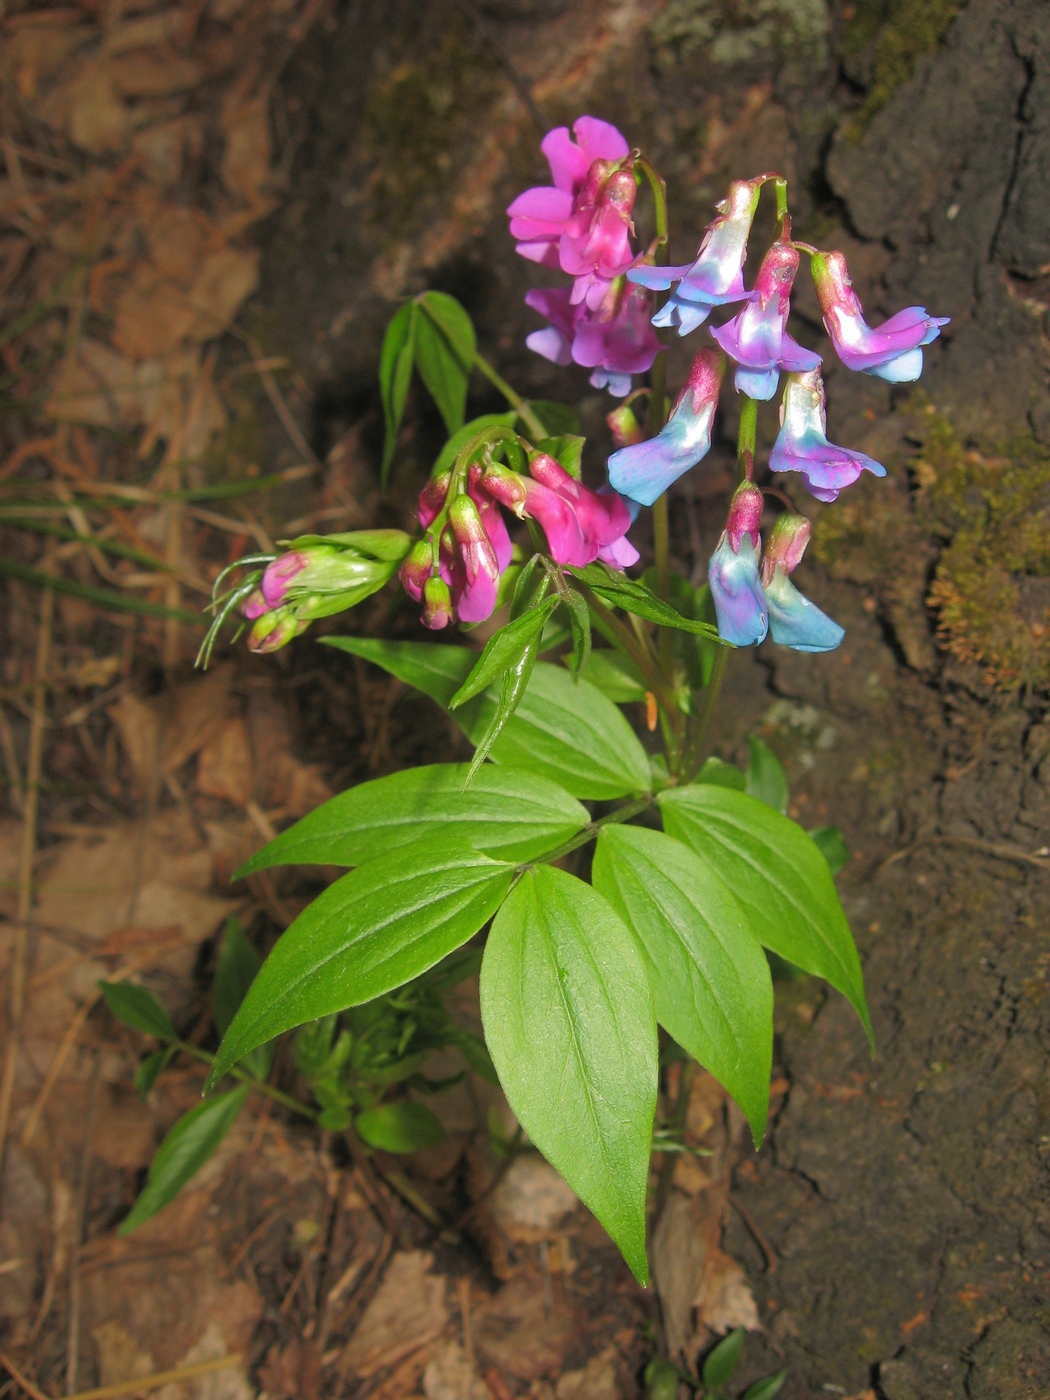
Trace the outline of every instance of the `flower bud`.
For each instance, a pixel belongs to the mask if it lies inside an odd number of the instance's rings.
[[[627,406],[620,406],[609,413],[606,417],[606,422],[612,435],[616,447],[620,448],[636,444],[644,440],[644,433],[631,407]]]
[[[748,537],[756,551],[760,544],[760,528],[764,505],[764,498],[761,490],[749,481],[744,481],[738,487],[731,501],[725,532],[733,550],[739,553],[742,539]]]
[[[424,608],[421,617],[422,624],[432,630],[440,630],[446,627],[452,619],[453,613],[452,595],[447,584],[440,576],[432,575],[426,582],[423,592]]]
[[[448,516],[464,575],[464,586],[461,592],[457,590],[456,610],[460,620],[466,622],[479,622],[489,618],[495,606],[500,571],[497,557],[485,531],[479,512],[469,495],[463,494],[456,497],[449,507]]]
[[[778,518],[767,540],[762,559],[762,582],[767,587],[776,568],[781,568],[789,575],[800,563],[809,540],[812,528],[810,521],[804,517],[786,512]]]
[[[844,629],[828,617],[796,588],[788,576],[800,563],[811,532],[810,521],[793,514],[784,514],[778,520],[767,542],[761,565],[761,575],[768,609],[770,634],[774,642],[804,652],[824,652],[836,648],[844,637]]]
[[[436,476],[429,478],[420,492],[418,504],[418,518],[422,529],[427,529],[443,508],[446,499],[451,473],[447,471]]]
[[[302,633],[308,624],[298,618],[294,609],[289,607],[284,607],[266,612],[257,619],[249,635],[247,643],[249,650],[257,654],[266,654],[280,649]]]
[[[478,487],[500,504],[513,511],[518,518],[522,518],[527,492],[525,481],[519,474],[508,468],[493,462],[487,466],[479,480]]]
[[[399,579],[406,592],[417,603],[422,599],[424,587],[432,572],[433,554],[432,546],[428,540],[421,540],[415,544],[402,563],[399,572]]]

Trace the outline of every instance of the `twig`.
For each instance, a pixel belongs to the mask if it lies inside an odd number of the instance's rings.
[[[0,1087],[0,1175],[2,1175],[6,1141],[9,1128],[18,1050],[24,1013],[29,924],[33,894],[33,872],[36,850],[39,793],[45,725],[45,708],[54,612],[54,592],[48,588],[43,595],[37,644],[33,704],[26,775],[16,923],[10,968],[9,1015],[9,1035]]]
[[[778,1265],[775,1251],[745,1206],[730,1194],[729,1203],[737,1212],[751,1235],[765,1257],[767,1273],[772,1274],[777,1272]]]
[[[92,1139],[95,1120],[100,1062],[100,1057],[96,1052],[90,1082],[84,1138],[81,1155],[76,1209],[73,1224],[69,1265],[69,1289],[65,1391],[67,1397],[75,1392],[79,1363],[81,1296],[79,1262],[89,1195]]]
[[[21,1389],[34,1400],[52,1400],[40,1390],[21,1373],[2,1350],[0,1350],[0,1362],[9,1373]]]
[[[322,465],[304,436],[289,408],[269,368],[262,348],[251,335],[242,335],[243,339],[254,359],[254,365],[268,398],[290,439],[302,456],[312,462],[319,469]]]
[[[9,789],[11,804],[16,813],[22,814],[24,810],[24,795],[23,786],[12,729],[4,708],[0,704],[0,741]]]
[[[877,869],[880,874],[898,861],[913,853],[922,845],[960,845],[1000,859],[1030,864],[1041,870],[1050,871],[1050,858],[1041,852],[1030,853],[1011,844],[988,842],[973,838],[949,836],[930,835],[919,837],[910,845],[890,855]]]

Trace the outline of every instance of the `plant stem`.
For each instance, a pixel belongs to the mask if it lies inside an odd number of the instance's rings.
[[[315,1121],[317,1113],[290,1095],[263,1081],[255,1078],[238,1066],[234,1066],[227,1072],[250,1087],[304,1117]],[[181,1040],[175,1042],[177,1048],[203,1063],[212,1065],[215,1057],[208,1052]]]
[[[749,453],[753,461],[756,448],[757,428],[757,417],[758,405],[756,400],[748,396],[742,396],[738,434],[738,466],[742,465],[745,455]]]
[[[577,579],[575,585],[588,604],[595,629],[617,649],[628,655],[638,667],[652,692],[669,715],[673,715],[677,707],[673,695],[660,672],[655,666],[651,654],[644,649],[626,626],[615,617],[588,585]]]
[[[704,692],[695,727],[690,739],[680,775],[681,782],[690,783],[700,765],[703,747],[711,722],[723,682],[730,648],[720,646],[715,655],[709,680]]]
[[[648,795],[624,805],[596,821],[592,822],[582,831],[542,857],[542,863],[550,863],[568,854],[594,839],[604,825],[624,823],[647,809],[651,805],[652,797]]]

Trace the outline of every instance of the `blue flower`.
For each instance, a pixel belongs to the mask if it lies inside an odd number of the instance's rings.
[[[709,563],[708,578],[716,613],[719,636],[737,646],[759,644],[766,637],[769,621],[767,603],[759,575],[761,539],[759,529],[763,507],[762,491],[746,480],[738,488],[732,500],[726,526]]]
[[[627,272],[628,279],[651,290],[664,290],[678,284],[663,308],[653,318],[653,326],[677,328],[679,335],[685,335],[705,322],[714,307],[751,298],[743,284],[743,270],[749,234],[764,177],[733,182],[726,199],[719,204],[720,214],[709,226],[694,263],[672,267],[634,267]]]
[[[844,630],[794,587],[789,576],[801,560],[811,532],[811,523],[803,517],[787,513],[779,517],[769,537],[761,563],[761,579],[768,607],[770,636],[774,642],[803,652],[824,652],[837,648],[844,636]]]
[[[769,457],[769,467],[772,472],[796,471],[801,474],[810,493],[821,501],[830,502],[836,499],[840,490],[856,481],[864,469],[882,478],[887,472],[881,464],[860,451],[840,447],[830,443],[826,435],[825,392],[819,370],[789,374],[781,411],[781,428]]]
[[[649,507],[680,476],[701,460],[710,449],[712,429],[725,363],[720,351],[705,349],[696,356],[685,386],[667,423],[657,436],[619,449],[609,457],[609,481],[616,492]]]

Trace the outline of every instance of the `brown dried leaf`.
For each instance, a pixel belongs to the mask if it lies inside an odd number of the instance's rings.
[[[272,146],[267,95],[259,95],[224,115],[225,145],[221,170],[222,178],[227,189],[250,205],[261,202],[270,188],[272,180]]]
[[[136,132],[132,140],[132,150],[142,161],[145,172],[154,183],[163,186],[175,186],[182,176],[185,160],[199,155],[203,147],[204,125],[201,116],[190,114],[154,124]]]
[[[21,17],[28,21],[4,39],[3,70],[13,77],[19,95],[24,102],[32,103],[43,86],[61,69],[71,54],[93,37],[92,30],[78,21],[83,17],[76,11],[66,11],[67,22],[58,24],[38,21],[34,24],[32,13]]]
[[[108,30],[104,39],[104,51],[110,55],[122,54],[131,50],[176,43],[185,38],[191,14],[190,9],[180,6],[122,21]]]
[[[202,747],[198,757],[197,787],[200,792],[207,795],[225,799],[242,808],[252,799],[254,788],[254,764],[248,732],[244,720],[236,715],[214,733]]]
[[[39,115],[49,125],[64,130],[74,144],[93,155],[100,155],[124,149],[129,133],[129,113],[107,67],[95,58],[85,60],[59,87],[53,90],[39,108]]]
[[[188,333],[195,339],[202,340],[215,337],[227,329],[244,301],[254,290],[258,281],[259,254],[257,250],[226,248],[210,254],[204,259],[199,273],[190,290],[190,301],[196,318]]]
[[[555,1390],[557,1400],[620,1400],[621,1394],[616,1365],[617,1351],[611,1345],[589,1360],[584,1368],[566,1372],[559,1378]]]
[[[428,1363],[423,1374],[423,1390],[427,1400],[492,1400],[492,1394],[488,1387],[478,1375],[462,1347],[457,1341],[448,1342]]]
[[[143,395],[134,362],[126,356],[97,340],[86,338],[79,341],[61,363],[52,383],[50,395],[44,406],[44,412],[53,419],[102,427],[132,426],[142,419]]]
[[[749,1330],[762,1330],[751,1288],[739,1263],[716,1247],[708,1256],[704,1273],[695,1300],[697,1324],[716,1334],[722,1334],[739,1327]]]
[[[343,1373],[366,1378],[397,1364],[416,1350],[439,1337],[447,1321],[445,1298],[446,1279],[430,1273],[434,1256],[421,1250],[394,1253],[378,1290],[366,1309],[341,1358],[340,1367]]]
[[[166,97],[195,88],[207,76],[203,65],[170,49],[157,51],[141,50],[131,53],[123,53],[107,61],[108,77],[115,90],[129,98]]]
[[[162,695],[144,700],[127,691],[107,711],[117,726],[133,770],[137,791],[146,794],[159,778],[176,772],[225,725],[232,712],[230,689],[233,677],[232,665],[220,665],[203,675]]]
[[[562,1298],[551,1299],[542,1279],[536,1274],[522,1274],[512,1280],[479,1313],[475,1333],[475,1342],[478,1352],[500,1371],[523,1381],[530,1381],[559,1372],[576,1330],[577,1318],[569,1303]]]

